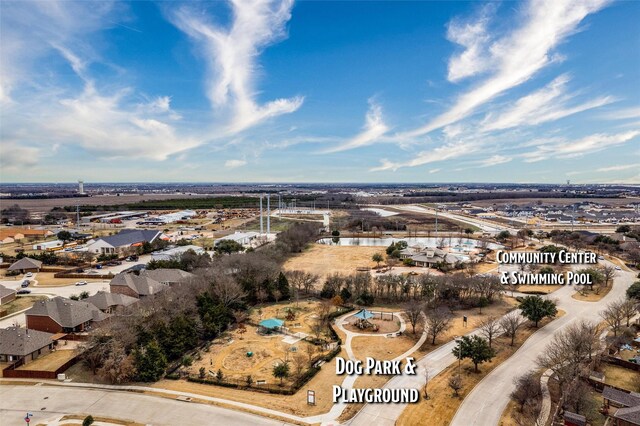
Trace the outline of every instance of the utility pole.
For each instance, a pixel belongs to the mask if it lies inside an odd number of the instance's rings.
[[[79,205],[76,205],[76,227],[79,232],[80,226],[80,218],[79,209]]]
[[[270,193],[267,193],[267,235],[271,234],[270,233]]]
[[[263,224],[263,196],[261,193],[260,198],[260,203],[259,201],[260,210],[260,231],[261,237],[264,233]]]
[[[438,209],[436,206],[435,213],[435,228],[436,240],[438,237]],[[436,243],[437,245],[437,240]]]

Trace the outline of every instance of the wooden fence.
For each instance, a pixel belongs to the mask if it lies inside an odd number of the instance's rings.
[[[33,370],[25,369],[18,370],[17,368],[24,365],[24,358],[5,368],[2,372],[3,377],[8,378],[28,378],[51,379],[57,379],[57,375],[64,372],[79,360],[79,356],[76,356],[69,360],[54,371]]]

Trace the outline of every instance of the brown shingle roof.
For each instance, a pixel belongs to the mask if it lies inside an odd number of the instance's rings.
[[[61,326],[67,328],[72,328],[89,321],[99,322],[105,319],[109,316],[100,311],[97,307],[90,303],[82,301],[76,301],[59,296],[45,301],[38,301],[24,314],[28,316],[48,316]]]

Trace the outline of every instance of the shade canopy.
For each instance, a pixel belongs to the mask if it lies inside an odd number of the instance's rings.
[[[269,329],[273,329],[281,327],[284,323],[284,321],[275,318],[271,318],[262,321],[258,324],[262,327]]]
[[[357,318],[364,320],[366,320],[374,317],[374,315],[369,311],[365,309],[363,309],[354,315]]]

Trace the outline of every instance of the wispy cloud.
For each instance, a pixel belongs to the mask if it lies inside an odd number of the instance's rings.
[[[231,118],[226,130],[231,133],[236,133],[258,124],[269,118],[296,111],[303,104],[303,97],[280,98],[261,105],[256,101],[257,59],[263,49],[287,37],[286,24],[291,19],[292,0],[231,0],[232,14],[232,22],[228,30],[212,22],[212,18],[205,12],[198,12],[190,6],[184,6],[169,13],[171,21],[181,30],[198,42],[203,56],[208,64],[207,96],[216,109],[231,108]]]
[[[576,32],[581,21],[587,16],[603,8],[610,1],[606,0],[589,0],[578,2],[571,0],[530,0],[521,12],[522,25],[497,39],[488,42],[484,31],[477,31],[470,34],[471,40],[465,40],[465,46],[478,46],[475,50],[489,53],[481,55],[472,55],[465,65],[474,70],[495,69],[491,75],[472,89],[460,95],[449,110],[436,117],[423,126],[411,131],[405,132],[403,136],[414,137],[423,135],[463,119],[476,111],[478,107],[511,89],[527,81],[539,71],[560,58],[554,54],[554,49],[570,35]],[[453,74],[456,78],[466,74],[459,72]],[[483,22],[487,18],[481,17],[479,22]],[[483,27],[483,23],[475,26]],[[464,31],[464,25],[459,31]]]
[[[369,109],[365,118],[365,124],[361,132],[355,136],[349,139],[345,142],[335,147],[322,151],[325,153],[333,153],[357,148],[370,145],[380,140],[385,133],[390,129],[384,122],[381,106],[373,99],[369,99]]]
[[[576,157],[596,152],[616,146],[624,144],[636,138],[640,135],[640,131],[635,130],[622,133],[609,135],[605,134],[593,134],[577,140],[568,140],[560,143],[552,144],[546,144],[539,146],[536,150],[522,154],[525,162],[535,162],[544,160],[550,158],[567,158]]]
[[[621,165],[606,167],[596,169],[597,172],[602,172],[606,173],[607,172],[620,171],[633,169],[640,170],[640,164],[630,164],[626,165]]]
[[[478,151],[480,149],[478,145],[464,142],[465,143],[450,143],[436,148],[432,150],[419,152],[414,158],[406,162],[394,162],[387,159],[383,159],[380,166],[372,168],[371,171],[379,171],[392,170],[394,171],[402,167],[414,167],[455,158],[468,155]]]
[[[229,159],[231,160],[227,160],[224,164],[225,167],[231,169],[241,167],[246,165],[248,161],[241,159]]]
[[[566,93],[566,86],[570,79],[569,74],[563,74],[544,87],[517,100],[512,107],[496,114],[490,113],[483,120],[481,129],[486,132],[496,130],[501,130],[524,125],[530,126],[556,120],[591,109],[608,104],[614,101],[614,97],[601,97],[576,105],[568,106],[568,102],[575,96]]]
[[[495,155],[480,161],[479,160],[478,165],[480,167],[490,167],[510,162],[513,158],[502,155]]]

